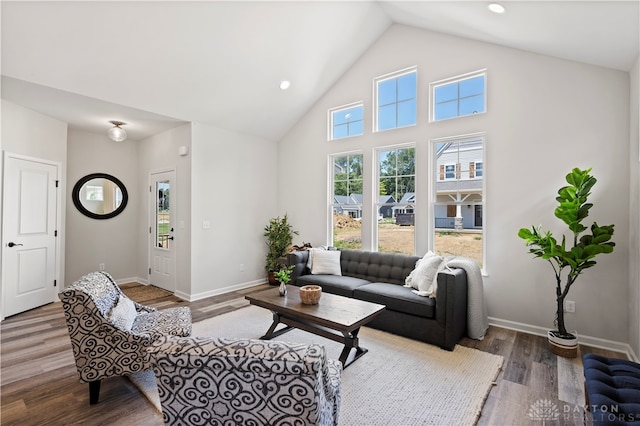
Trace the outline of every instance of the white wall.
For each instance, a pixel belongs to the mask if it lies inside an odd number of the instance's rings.
[[[277,147],[276,143],[259,138],[228,131],[205,124],[194,123],[192,138],[192,257],[191,296],[192,300],[251,285],[265,282],[264,257],[267,251],[262,232],[270,217],[285,213],[277,209],[277,193],[290,193],[287,185],[278,185],[277,179],[278,169],[285,175],[296,173],[297,164],[277,162]],[[203,221],[210,221],[211,229],[203,229]],[[244,271],[240,271],[240,264],[244,264]]]
[[[138,160],[137,149],[138,141],[128,139],[120,143],[113,142],[108,136],[71,129],[68,136],[67,207],[67,255],[66,268],[68,285],[86,273],[99,270],[99,263],[105,263],[105,269],[119,282],[128,282],[136,279],[137,253],[137,242],[136,238],[139,194],[138,185],[137,164]],[[73,204],[71,193],[76,182],[81,178],[91,173],[106,173],[118,178],[127,189],[129,201],[123,212],[116,217],[100,220],[90,218],[80,213]]]
[[[170,169],[174,169],[176,173],[176,187],[172,189],[172,211],[175,215],[174,245],[176,252],[176,295],[188,299],[191,292],[190,278],[191,232],[191,161],[192,157],[191,146],[191,124],[187,124],[144,139],[138,145],[138,160],[137,165],[138,181],[137,192],[138,196],[137,239],[137,248],[138,256],[137,273],[141,282],[146,282],[148,278],[150,243],[150,235],[148,231],[150,224],[150,198],[149,185],[151,173]],[[178,150],[180,146],[185,146],[189,153],[185,156],[179,155]],[[179,225],[183,223],[184,227]]]
[[[62,204],[60,210],[63,219],[66,211],[65,204],[67,183],[66,179],[67,155],[67,124],[2,99],[1,119],[2,123],[1,134],[1,148],[7,152],[57,162],[62,165],[60,172],[60,187]],[[65,283],[65,223],[62,219],[59,231],[61,252],[58,267],[58,282]]]
[[[394,24],[316,104],[280,142],[278,163],[293,170],[279,174],[279,208],[288,212],[302,239],[316,245],[327,243],[327,154],[362,149],[365,165],[364,178],[365,208],[371,209],[373,148],[400,143],[415,142],[417,162],[417,214],[424,212],[417,225],[429,223],[427,191],[431,170],[427,162],[430,139],[485,131],[486,227],[486,275],[484,285],[490,316],[520,327],[531,325],[535,331],[552,328],[555,310],[554,277],[548,264],[531,258],[517,232],[519,228],[541,224],[553,230],[562,230],[563,226],[553,215],[556,191],[564,182],[564,176],[573,167],[591,167],[598,180],[591,199],[594,203],[590,218],[602,224],[615,223],[616,252],[598,259],[598,266],[581,277],[568,297],[576,302],[576,313],[566,317],[568,327],[584,335],[621,342],[628,342],[629,206],[627,194],[629,190],[629,81],[627,73],[606,69]],[[418,65],[418,124],[412,127],[372,134],[372,78],[413,65]],[[428,124],[428,86],[430,82],[478,70],[487,68],[488,97],[486,114]],[[364,136],[326,142],[327,109],[359,100],[365,101]],[[417,229],[417,253],[422,255],[431,244],[430,235]],[[371,216],[365,216],[362,223],[365,230],[371,226]],[[371,239],[363,232],[363,247],[371,246]]]
[[[630,72],[630,147],[629,151],[630,175],[630,244],[629,263],[630,273],[629,296],[629,310],[630,324],[629,343],[636,356],[640,356],[640,108],[639,104],[640,94],[640,56]]]

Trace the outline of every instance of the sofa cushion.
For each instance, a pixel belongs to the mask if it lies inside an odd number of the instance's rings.
[[[419,296],[413,293],[410,288],[400,285],[385,283],[370,283],[356,288],[353,293],[355,298],[366,301],[386,305],[388,310],[406,313],[426,318],[435,318],[435,309],[436,303],[435,299],[428,298]]]
[[[353,290],[363,285],[369,284],[370,282],[366,280],[358,278],[346,276],[324,275],[303,275],[298,278],[296,282],[296,286],[313,285],[317,285],[321,286],[324,292],[335,294],[348,297],[353,297]]]
[[[415,267],[416,263],[420,258],[416,256],[412,256],[396,253],[385,253],[343,249],[341,256],[341,267],[342,275],[347,275],[367,280],[371,282],[385,282],[397,284],[404,284],[407,277]]]

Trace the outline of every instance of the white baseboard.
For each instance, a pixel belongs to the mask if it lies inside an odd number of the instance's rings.
[[[192,295],[187,294],[179,292],[175,292],[175,296],[179,297],[190,302],[199,300],[210,297],[219,295],[230,292],[244,289],[256,286],[267,282],[263,279],[237,284],[230,286],[217,289]]]
[[[626,354],[631,360],[638,362],[638,358],[631,347],[628,343],[620,342],[579,334],[578,339],[578,343],[598,348],[610,350]],[[522,323],[491,317],[489,317],[489,325],[517,331],[540,336],[546,337],[548,329],[546,328]]]
[[[130,277],[132,278],[127,278],[115,279],[115,283],[119,286],[123,284],[132,283],[137,283],[145,285],[149,285],[148,284],[147,280],[144,280],[138,277]]]

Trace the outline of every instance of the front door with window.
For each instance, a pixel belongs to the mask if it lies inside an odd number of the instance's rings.
[[[171,170],[152,174],[150,179],[151,199],[150,209],[151,213],[151,224],[150,228],[151,240],[151,246],[150,283],[173,293],[176,287],[176,255],[174,234],[175,206],[172,200],[176,200],[175,187],[175,171]]]

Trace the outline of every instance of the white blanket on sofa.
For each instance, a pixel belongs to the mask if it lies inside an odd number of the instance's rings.
[[[453,256],[445,259],[446,266],[460,268],[465,270],[467,277],[468,294],[467,323],[467,336],[473,339],[482,340],[488,328],[488,313],[484,298],[483,281],[481,271],[478,263],[466,257]]]

